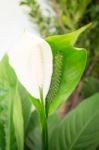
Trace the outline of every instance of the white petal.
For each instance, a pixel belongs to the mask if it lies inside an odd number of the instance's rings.
[[[8,51],[9,61],[11,65],[14,69],[16,73],[19,80],[31,95],[37,98],[40,98],[39,89],[40,88],[44,89],[43,90],[44,100],[48,92],[51,80],[52,73],[53,69],[53,63],[52,52],[50,47],[47,42],[40,38],[27,32],[25,32],[19,43],[17,45],[13,50]]]

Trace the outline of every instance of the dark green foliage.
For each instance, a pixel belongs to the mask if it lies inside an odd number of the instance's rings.
[[[93,66],[91,70],[89,75],[90,75],[98,79],[99,81],[99,37],[98,39],[99,33],[99,1],[97,0],[91,0],[91,1],[88,6],[85,12],[84,11],[84,16],[82,16],[82,18],[79,23],[79,27],[80,26],[89,22],[92,22],[93,24],[93,25],[88,31],[83,34],[79,40],[78,44],[80,47],[85,46],[89,51],[88,50],[89,56],[88,60],[89,58],[88,65],[89,67],[87,69],[91,66]]]
[[[81,94],[83,97],[84,98],[86,98],[98,92],[99,92],[99,80],[96,79],[92,77],[90,77],[86,78],[86,80],[84,81],[84,85],[82,89]]]
[[[5,143],[6,145],[5,140],[5,134],[4,127],[3,123],[0,122],[0,150],[1,150],[2,147],[2,150],[5,150]]]
[[[98,150],[99,150],[99,146],[95,149]]]

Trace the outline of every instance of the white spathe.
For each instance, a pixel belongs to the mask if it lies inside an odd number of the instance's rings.
[[[39,88],[42,88],[43,92],[44,99],[45,99],[48,92],[50,86],[53,69],[53,60],[52,51],[49,45],[46,41],[41,38],[34,35],[26,31],[15,48],[9,51],[8,52],[10,66],[11,65],[15,71],[18,78],[21,83],[27,90],[30,94],[36,98],[40,99]]]

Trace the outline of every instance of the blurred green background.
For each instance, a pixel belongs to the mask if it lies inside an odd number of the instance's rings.
[[[29,17],[32,22],[36,24],[39,31],[42,36],[44,37],[55,34],[63,34],[68,33],[77,29],[82,26],[92,22],[92,24],[91,28],[84,32],[80,37],[78,42],[77,43],[77,47],[83,47],[87,49],[88,51],[88,59],[86,69],[84,74],[78,86],[72,95],[69,99],[71,99],[63,107],[62,111],[60,112],[63,113],[63,114],[67,112],[78,104],[80,100],[82,100],[87,97],[90,96],[99,91],[99,0],[47,0],[46,3],[46,7],[42,9],[42,4],[43,6],[45,2],[41,4],[36,0],[21,0],[20,5],[22,6],[26,6],[29,8],[28,11]]]

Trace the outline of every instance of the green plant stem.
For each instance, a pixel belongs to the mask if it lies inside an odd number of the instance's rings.
[[[47,119],[46,119],[44,124],[42,126],[42,150],[48,150],[48,132],[47,123]]]
[[[40,118],[41,125],[42,129],[42,150],[48,150],[48,130],[47,119],[47,115],[46,111],[47,113],[46,109],[46,105],[44,104],[43,93],[42,89],[40,87],[40,95],[41,105]]]

